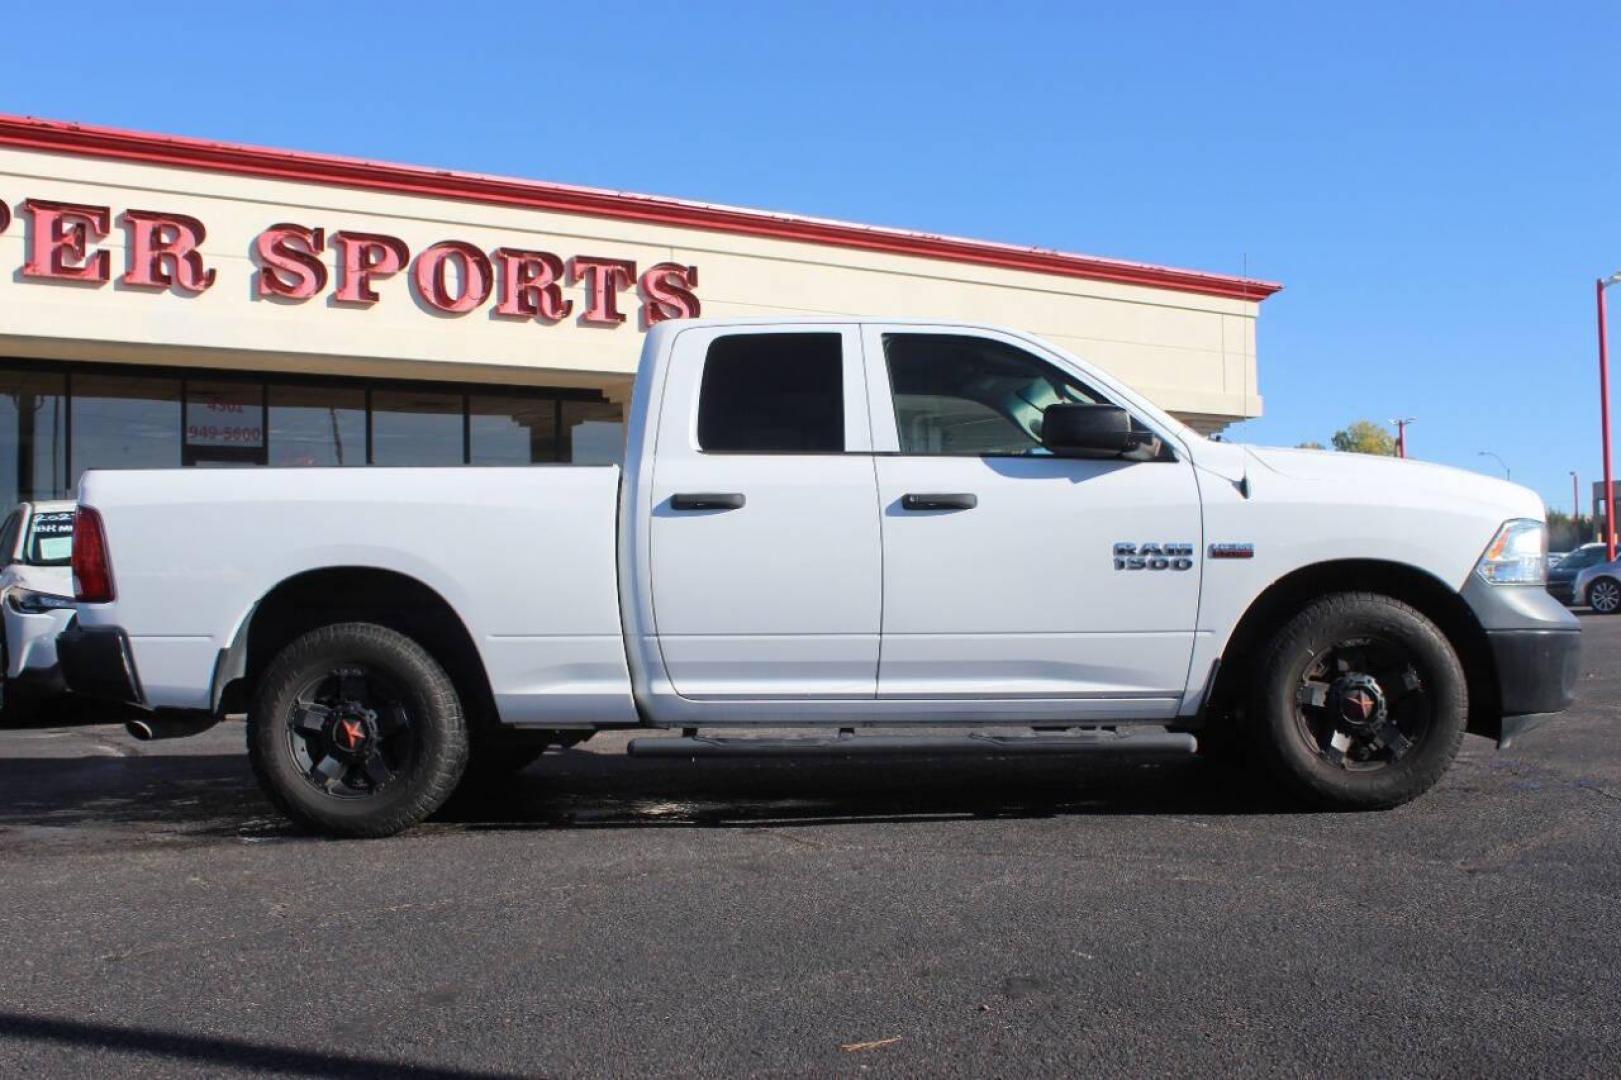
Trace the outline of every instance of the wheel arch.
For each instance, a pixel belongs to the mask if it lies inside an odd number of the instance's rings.
[[[1219,716],[1231,710],[1239,699],[1268,634],[1314,599],[1335,592],[1371,592],[1386,595],[1410,605],[1436,623],[1456,651],[1468,682],[1470,732],[1496,738],[1501,725],[1501,707],[1495,663],[1486,631],[1459,591],[1427,571],[1404,563],[1371,559],[1345,559],[1322,562],[1299,568],[1273,582],[1254,599],[1238,621],[1225,646],[1205,713]]]
[[[456,687],[471,725],[495,721],[496,707],[488,675],[473,638],[460,616],[438,591],[418,579],[398,571],[365,566],[341,566],[301,571],[280,581],[257,601],[243,620],[231,644],[220,655],[214,676],[213,697],[215,714],[243,711],[252,698],[260,677],[276,654],[296,637],[320,626],[343,621],[373,622],[401,632],[422,646],[443,666]]]

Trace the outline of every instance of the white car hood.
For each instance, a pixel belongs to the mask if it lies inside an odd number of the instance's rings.
[[[1503,519],[1522,518],[1545,520],[1545,509],[1540,496],[1526,487],[1470,471],[1409,459],[1322,450],[1292,449],[1239,445],[1249,458],[1265,469],[1293,480],[1344,485],[1367,485],[1376,489],[1399,488],[1407,495],[1422,494],[1433,498],[1437,505],[1471,504],[1500,511]]]

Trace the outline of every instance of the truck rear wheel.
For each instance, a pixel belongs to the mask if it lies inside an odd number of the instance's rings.
[[[1279,630],[1263,652],[1252,688],[1246,720],[1252,752],[1289,791],[1318,808],[1344,810],[1389,808],[1411,800],[1431,787],[1448,768],[1459,747],[1467,722],[1467,682],[1457,655],[1442,631],[1421,612],[1389,596],[1371,593],[1346,593],[1325,597],[1299,612]]]
[[[251,764],[267,796],[282,812],[304,827],[340,836],[385,837],[416,824],[438,809],[455,789],[468,759],[468,738],[462,708],[451,679],[429,653],[409,637],[380,625],[349,621],[320,628],[296,638],[269,664],[249,710],[247,742]]]

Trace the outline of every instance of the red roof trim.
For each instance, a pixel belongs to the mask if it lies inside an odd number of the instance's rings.
[[[1283,288],[1272,282],[1010,245],[691,202],[683,200],[290,151],[0,114],[0,146],[408,194],[434,198],[464,200],[881,252],[1256,301],[1262,300]]]

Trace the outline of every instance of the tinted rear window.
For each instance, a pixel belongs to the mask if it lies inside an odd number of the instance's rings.
[[[841,336],[836,333],[737,334],[716,339],[708,349],[702,380],[698,424],[699,445],[704,451],[739,453],[838,453],[844,450],[844,415]]]
[[[29,532],[23,555],[23,561],[31,565],[48,566],[68,566],[71,560],[74,511],[55,511],[35,514],[30,521]]]

